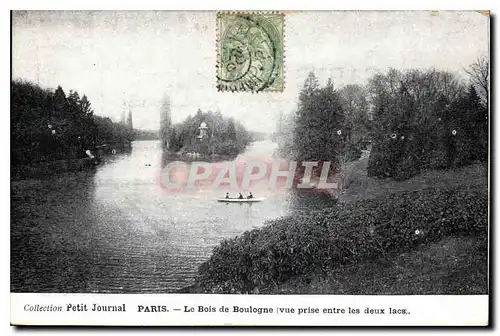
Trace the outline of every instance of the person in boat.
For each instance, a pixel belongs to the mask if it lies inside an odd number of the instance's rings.
[[[238,198],[239,199],[243,199],[243,196],[240,191]]]
[[[230,195],[228,191],[225,196],[226,199],[229,199],[230,197]]]
[[[249,199],[252,199],[253,197],[253,195],[250,190],[248,197],[247,195],[248,200]]]

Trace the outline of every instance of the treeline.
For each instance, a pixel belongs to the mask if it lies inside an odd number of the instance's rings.
[[[26,81],[13,80],[11,84],[11,165],[24,165],[38,162],[85,157],[85,149],[91,149],[100,144],[122,144],[129,143],[133,138],[133,131],[126,125],[112,122],[110,118],[95,116],[91,104],[84,94],[81,98],[77,91],[70,90],[67,95],[60,86],[54,91],[45,89]]]
[[[478,160],[487,162],[488,150],[488,112],[486,102],[482,102],[473,83],[467,86],[452,74],[434,70],[423,71],[413,70],[403,72],[390,69],[386,74],[379,74],[370,79],[368,87],[373,107],[373,117],[372,130],[373,148],[370,154],[368,172],[369,176],[392,177],[398,180],[407,179],[427,169],[439,169],[466,165]]]
[[[320,86],[317,78],[313,72],[309,74],[300,93],[298,108],[293,114],[278,117],[278,127],[274,137],[278,143],[282,155],[301,161],[330,161],[334,170],[340,171],[344,163],[359,158],[362,149],[372,144],[368,165],[368,176],[390,177],[400,180],[407,179],[427,169],[439,169],[466,165],[476,161],[487,161],[488,153],[488,62],[484,59],[479,59],[465,71],[470,75],[468,84],[453,73],[433,69],[400,71],[394,69],[372,76],[366,85],[349,85],[337,90],[330,79],[324,88]]]
[[[315,74],[311,72],[307,77],[299,97],[299,102],[297,110],[290,114],[278,114],[278,122],[277,131],[273,136],[274,140],[278,142],[280,155],[301,161],[329,161],[339,163],[347,161],[356,160],[361,154],[361,149],[366,148],[369,138],[370,131],[369,108],[365,87],[358,85],[348,85],[340,89],[335,89],[332,81],[330,79],[325,87],[321,87]]]
[[[134,129],[134,140],[159,140],[160,138],[159,132],[157,131],[152,130],[148,130]]]
[[[243,125],[231,118],[224,117],[219,111],[215,112],[210,111],[204,112],[199,109],[194,116],[188,116],[182,123],[173,124],[169,121],[169,117],[164,116],[170,114],[165,110],[169,104],[164,104],[162,128],[160,132],[163,138],[163,144],[169,151],[182,153],[197,152],[206,155],[228,155],[232,156],[241,153],[252,140],[252,135]],[[201,137],[200,127],[203,122],[206,126],[205,135]]]

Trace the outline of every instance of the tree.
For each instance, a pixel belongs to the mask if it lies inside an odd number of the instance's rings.
[[[133,128],[133,126],[132,113],[130,109],[128,115],[127,120],[127,124],[128,128],[132,130]]]
[[[294,150],[294,137],[295,119],[296,111],[292,111],[294,112],[284,114],[280,112],[277,117],[277,121],[276,132],[273,136],[274,140],[278,145],[278,152],[281,157],[290,158],[295,157]]]
[[[223,137],[224,141],[235,141],[237,140],[235,124],[234,120],[231,117],[228,122],[228,125],[225,132]]]
[[[231,118],[226,118],[218,111],[214,113],[210,111],[204,112],[199,108],[194,116],[188,116],[182,123],[172,126],[172,131],[173,135],[169,137],[170,141],[174,141],[174,137],[176,142],[170,146],[172,150],[178,151],[180,150],[188,152],[199,152],[205,154],[214,154],[235,155],[241,153],[251,141],[251,137],[248,131],[239,123]],[[202,122],[207,123],[209,137],[202,142],[198,139],[199,133],[199,127]]]
[[[11,152],[13,165],[26,164],[31,164],[35,162],[65,159],[80,158],[83,154],[83,147],[88,148],[97,143],[124,144],[130,141],[130,132],[124,125],[116,124],[107,118],[93,116],[90,102],[85,95],[81,99],[77,91],[70,91],[67,98],[63,89],[60,85],[54,92],[42,89],[38,86],[28,82],[12,81],[11,86],[12,90],[11,101]]]
[[[180,150],[180,142],[177,135],[176,128],[174,127],[173,126],[170,130],[169,139],[168,144],[169,142],[169,149],[174,152],[176,152]]]
[[[369,130],[370,130],[369,110],[369,106],[367,98],[367,93],[364,87],[360,85],[348,85],[339,90],[342,105],[345,115],[345,122],[344,126],[347,145],[349,151],[348,156],[357,159],[361,154],[361,149],[365,144],[364,142],[370,138]]]
[[[165,94],[163,97],[160,113],[160,137],[163,148],[170,148],[169,140],[171,139],[169,134],[172,126],[171,115],[171,107],[170,98]]]
[[[306,78],[306,79],[303,86],[303,91],[302,89],[301,94],[305,97],[314,95],[319,89],[319,82],[314,72],[312,71],[311,71]]]
[[[474,85],[470,85],[468,91],[453,103],[451,107],[453,113],[450,115],[449,122],[452,129],[447,136],[447,141],[449,154],[449,166],[459,166],[471,163],[476,160],[486,161],[488,153],[488,132],[487,109],[483,105]]]
[[[129,106],[127,102],[125,100],[122,105],[121,112],[120,123],[124,125],[126,124],[126,112],[129,108]]]
[[[470,86],[468,91],[458,78],[449,73],[431,69],[426,71],[416,70],[401,71],[391,70],[386,74],[377,74],[369,80],[370,103],[373,107],[373,145],[368,164],[368,176],[391,177],[400,180],[409,178],[426,169],[442,168],[470,163],[474,160],[483,159],[487,150],[487,129],[486,114],[474,87]]]
[[[81,110],[85,115],[90,116],[94,113],[91,104],[88,100],[87,96],[84,94],[81,99],[80,102],[80,106]]]
[[[67,108],[67,104],[66,95],[61,86],[58,86],[54,93],[54,97],[53,102],[54,106],[54,115],[57,117],[62,118],[66,115],[65,114]]]
[[[295,152],[299,161],[331,161],[333,169],[339,169],[340,155],[342,154],[345,140],[343,132],[344,128],[344,113],[338,92],[334,88],[333,84],[330,79],[324,88],[319,88],[318,82],[314,73],[310,73],[306,79],[303,89],[299,96],[299,107],[296,114],[296,122],[294,130],[294,142]]]
[[[488,106],[489,96],[489,59],[485,56],[481,56],[476,59],[468,68],[464,69],[465,71],[470,77],[471,82],[477,90],[483,104],[486,108]]]
[[[80,97],[77,91],[70,90],[67,98],[68,112],[70,114],[72,121],[73,122],[77,124],[81,127],[81,123],[83,116],[83,110],[82,112],[80,101],[81,103]]]

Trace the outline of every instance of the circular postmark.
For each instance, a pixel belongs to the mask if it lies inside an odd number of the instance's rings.
[[[224,91],[247,91],[256,92],[268,89],[278,80],[282,72],[282,34],[270,18],[256,14],[254,15],[229,15],[222,17],[225,21],[219,44],[218,85],[218,89]]]

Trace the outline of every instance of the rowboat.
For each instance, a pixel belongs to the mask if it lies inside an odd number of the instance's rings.
[[[260,202],[264,200],[264,198],[245,198],[241,199],[237,198],[220,198],[216,201],[220,202],[231,203],[251,203]]]

